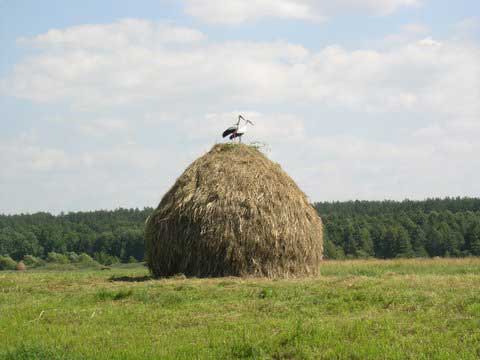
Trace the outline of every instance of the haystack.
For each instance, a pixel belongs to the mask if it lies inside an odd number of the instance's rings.
[[[26,266],[24,262],[22,261],[21,261],[17,263],[15,268],[16,268],[17,271],[24,271],[26,270]]]
[[[146,222],[146,263],[154,276],[159,277],[182,273],[188,276],[206,277],[251,275],[255,276],[282,277],[317,274],[323,251],[321,220],[305,195],[279,165],[269,160],[255,147],[239,144],[218,144],[189,166],[163,198],[158,207]]]

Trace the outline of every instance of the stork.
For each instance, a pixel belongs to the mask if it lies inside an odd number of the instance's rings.
[[[228,136],[230,140],[237,138],[239,139],[239,143],[241,143],[241,137],[246,133],[248,124],[253,125],[255,125],[250,120],[246,119],[241,115],[239,115],[238,120],[236,124],[230,127],[223,132],[222,137],[224,138]],[[242,120],[246,123],[244,125],[240,127],[240,124]]]

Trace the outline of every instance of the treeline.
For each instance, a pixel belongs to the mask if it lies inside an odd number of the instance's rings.
[[[326,258],[363,258],[368,257],[385,258],[408,257],[451,257],[480,256],[480,199],[470,198],[447,198],[445,199],[430,199],[423,201],[414,201],[406,200],[401,202],[389,201],[358,201],[323,203],[316,203],[315,206],[323,219],[325,227],[324,244]]]
[[[470,198],[446,198],[421,201],[361,201],[316,203],[315,206],[322,218],[325,226],[324,237],[326,258],[356,258],[375,257],[379,258],[451,256],[455,257],[472,256],[480,256],[480,199]],[[120,262],[142,261],[144,256],[144,240],[143,235],[145,219],[153,212],[152,207],[142,209],[120,209],[109,211],[77,212],[54,216],[47,213],[12,215],[0,215],[0,255],[9,256],[18,261],[26,255],[48,260],[54,254],[63,254],[71,258],[78,254],[87,254],[102,264]]]
[[[101,264],[108,264],[120,261],[125,262],[131,262],[133,258],[140,262],[144,256],[144,241],[143,237],[144,225],[146,219],[153,209],[146,208],[142,210],[136,209],[119,209],[111,211],[77,212],[54,216],[48,213],[39,213],[28,215],[23,214],[19,215],[0,215],[0,255],[8,255],[16,260],[20,260],[26,255],[30,255],[44,259],[48,259],[49,254],[88,254]]]

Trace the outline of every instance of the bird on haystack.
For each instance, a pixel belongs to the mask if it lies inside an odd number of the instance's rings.
[[[246,133],[248,124],[253,125],[255,125],[250,120],[246,119],[241,115],[239,115],[238,120],[236,124],[230,127],[223,132],[222,137],[224,138],[228,136],[230,140],[234,140],[235,138],[239,138],[239,143],[241,143],[241,139],[244,134]],[[244,125],[240,126],[241,121],[244,121]]]

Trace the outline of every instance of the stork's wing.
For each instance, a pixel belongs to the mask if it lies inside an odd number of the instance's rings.
[[[235,126],[231,126],[233,127],[230,127],[223,132],[222,137],[224,138],[231,134],[233,134],[237,129],[237,127]]]

